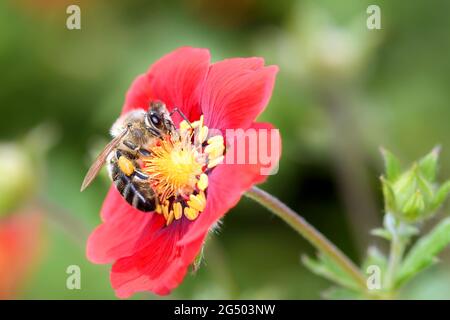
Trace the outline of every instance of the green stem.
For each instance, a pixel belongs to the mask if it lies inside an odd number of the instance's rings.
[[[256,187],[253,187],[245,194],[250,198],[254,200],[271,211],[283,220],[301,235],[309,241],[316,249],[325,254],[330,258],[360,286],[363,292],[367,292],[366,279],[359,269],[348,257],[323,235],[298,214],[275,197],[264,191]]]
[[[386,286],[387,292],[394,296],[395,286],[395,278],[398,268],[400,265],[402,260],[405,247],[405,241],[399,234],[397,227],[392,234],[392,238],[391,243],[389,256],[388,267],[386,277]]]

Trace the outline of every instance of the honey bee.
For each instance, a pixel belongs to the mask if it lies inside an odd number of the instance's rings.
[[[163,139],[168,135],[175,139],[179,134],[171,118],[172,113],[177,112],[189,123],[183,113],[176,108],[170,113],[166,108],[165,104],[159,101],[152,101],[147,111],[142,109],[132,111],[120,117],[114,124],[111,129],[112,141],[108,143],[95,160],[91,166],[85,177],[81,187],[81,191],[87,188],[98,174],[103,165],[107,164],[108,172],[110,177],[117,189],[123,197],[129,204],[138,209],[145,212],[154,211],[158,203],[158,196],[152,188],[149,182],[149,176],[140,170],[140,158],[151,156],[151,148],[158,140]]]

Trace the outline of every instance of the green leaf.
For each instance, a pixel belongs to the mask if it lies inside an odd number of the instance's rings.
[[[432,203],[432,208],[433,210],[437,210],[443,203],[446,199],[448,195],[450,192],[450,180],[449,180],[440,187],[436,193]]]
[[[397,204],[395,194],[393,190],[393,188],[390,182],[383,177],[381,177],[383,196],[384,196],[385,208],[386,211],[397,211]]]
[[[433,181],[436,179],[437,168],[437,164],[439,156],[440,150],[440,146],[437,146],[428,154],[419,161],[419,167],[420,171],[428,180]]]
[[[398,235],[403,238],[406,239],[408,239],[419,234],[420,232],[418,228],[418,227],[415,226],[407,223],[401,223],[399,226],[398,231]]]
[[[380,148],[380,150],[384,159],[386,174],[388,180],[393,181],[400,175],[401,171],[401,165],[399,159],[389,151],[383,148]]]
[[[450,218],[446,218],[439,223],[433,230],[419,240],[417,242],[410,251],[404,260],[398,273],[396,279],[396,284],[398,285],[402,284],[412,278],[416,274],[433,264],[436,260],[436,255],[440,253],[450,242]]]
[[[359,288],[357,284],[344,272],[342,271],[340,267],[336,265],[333,261],[322,254],[319,254],[317,260],[316,260],[305,255],[302,256],[302,261],[305,266],[312,272],[329,280],[344,287],[354,290]]]
[[[406,219],[416,220],[421,214],[425,209],[425,203],[424,198],[420,190],[418,190],[407,200],[402,209],[404,215]]]
[[[392,237],[390,232],[387,230],[383,228],[377,228],[370,231],[373,236],[377,236],[387,240],[390,241]]]

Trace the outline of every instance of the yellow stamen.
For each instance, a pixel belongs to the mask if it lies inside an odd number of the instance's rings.
[[[205,191],[208,186],[208,176],[206,174],[202,173],[197,183],[197,187],[202,191]]]
[[[145,164],[144,171],[149,174],[151,180],[156,182],[155,189],[157,193],[167,199],[172,196],[182,193],[187,193],[192,192],[197,181],[197,178],[202,172],[203,163],[197,161],[197,156],[192,145],[175,145],[170,141],[163,141],[161,146],[152,149],[152,156],[144,160]]]
[[[209,129],[204,124],[204,117],[201,115],[200,119],[190,124],[184,120],[179,123],[178,135],[171,135],[159,140],[150,147],[151,155],[142,159],[142,171],[148,174],[151,185],[159,200],[155,211],[163,215],[168,225],[185,217],[190,220],[195,220],[206,207],[206,193],[209,183],[208,175],[206,170],[214,167],[223,161],[225,148],[224,139],[221,135],[214,136],[208,139]],[[209,145],[203,147],[206,140]]]
[[[200,198],[203,203],[205,203],[206,206],[206,197],[204,192],[202,191],[196,196]]]
[[[178,220],[181,218],[183,213],[183,209],[181,203],[177,202],[175,202],[173,206],[174,214],[175,219]]]
[[[175,211],[171,210],[168,215],[167,219],[166,220],[166,225],[167,225],[171,224],[174,219],[174,212]]]
[[[195,129],[199,127],[200,123],[198,120],[193,122],[192,121],[191,125],[193,129]]]
[[[199,143],[203,143],[206,139],[208,135],[208,127],[204,126],[203,128],[202,126],[198,133],[198,139]]]
[[[179,129],[185,131],[189,130],[191,128],[187,121],[186,120],[182,120],[179,125]]]
[[[208,153],[209,158],[212,159],[216,158],[222,155],[225,149],[223,143],[215,143],[207,146],[204,151],[206,153]]]
[[[223,144],[224,142],[223,136],[221,135],[217,135],[215,136],[214,136],[208,139],[207,143],[209,144],[213,144],[218,143]]]
[[[194,209],[193,209],[189,207],[185,207],[184,210],[184,215],[190,220],[195,220],[197,217],[199,213],[199,212]]]
[[[192,208],[195,209],[200,212],[203,211],[206,204],[206,203],[203,202],[202,199],[195,195],[191,194],[190,196],[190,200],[186,203]]]
[[[216,166],[221,163],[224,159],[224,156],[223,155],[219,157],[214,159],[210,160],[207,167],[210,168],[212,168]]]
[[[169,214],[168,205],[166,204],[162,206],[162,212],[164,216],[164,217],[167,221]]]
[[[204,118],[202,114],[200,118],[200,119],[191,123],[192,128],[202,128],[203,126]]]

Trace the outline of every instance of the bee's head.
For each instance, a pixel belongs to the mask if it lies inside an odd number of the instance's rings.
[[[159,132],[168,133],[170,132],[172,124],[172,119],[171,121],[170,115],[164,103],[160,101],[152,101],[148,110],[145,116],[145,125],[150,132],[155,130]]]

